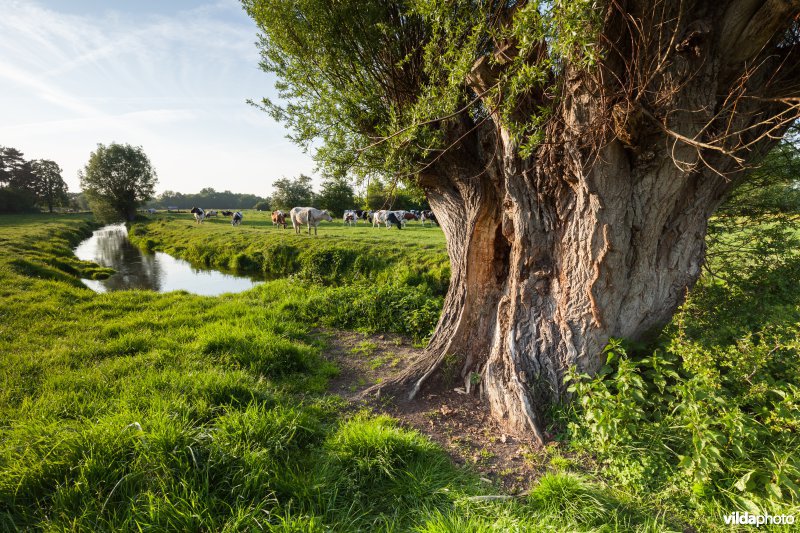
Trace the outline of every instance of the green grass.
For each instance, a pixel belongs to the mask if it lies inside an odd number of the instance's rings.
[[[256,274],[272,279],[290,276],[326,285],[361,282],[422,287],[438,296],[444,296],[448,287],[450,272],[443,233],[439,227],[422,227],[419,222],[409,222],[404,230],[377,228],[364,225],[345,227],[338,221],[321,223],[318,235],[296,234],[290,225],[286,230],[272,226],[269,213],[246,211],[241,227],[233,228],[225,218],[211,218],[199,226],[189,214],[160,214],[147,222],[134,225],[130,232],[132,241],[143,248],[162,251],[198,264],[241,273]]]
[[[295,313],[322,326],[353,329],[368,333],[389,332],[409,335],[422,345],[436,325],[449,282],[450,271],[442,231],[437,227],[423,227],[416,222],[410,222],[405,230],[374,228],[370,226],[346,227],[337,222],[321,224],[318,236],[295,235],[293,230],[272,226],[268,213],[246,211],[243,226],[233,228],[225,218],[209,219],[199,226],[189,214],[162,214],[134,225],[129,232],[132,242],[145,249],[163,251],[199,266],[259,276],[267,279],[288,280],[315,288],[305,298],[292,300],[284,305],[283,311]]]
[[[404,293],[389,264],[367,271],[370,284],[351,279],[341,287],[310,279],[287,278],[270,281],[244,293],[209,298],[178,292],[164,294],[136,291],[95,294],[80,283],[75,274],[94,275],[108,271],[73,258],[70,250],[93,226],[85,216],[0,216],[0,506],[0,530],[68,530],[91,531],[147,530],[398,531],[592,531],[596,530],[647,531],[679,529],[679,522],[599,482],[556,473],[553,479],[566,476],[561,492],[547,489],[556,496],[487,502],[473,497],[498,490],[482,484],[472,472],[454,466],[444,451],[421,435],[384,416],[348,415],[339,398],[325,395],[326,381],[338,371],[320,357],[324,346],[311,328],[337,297],[384,298],[383,305],[399,305],[413,293],[435,310],[437,294],[428,286]],[[278,231],[256,226],[233,230],[220,222],[200,227],[165,221],[163,231],[149,233],[158,220],[145,228],[153,240],[184,231],[199,242],[208,237],[216,248],[227,240],[249,253],[246,242]],[[348,326],[385,328],[387,323],[351,318]],[[569,502],[575,494],[596,510],[578,508]],[[338,242],[323,229],[317,242]],[[290,245],[298,238],[281,235]]]

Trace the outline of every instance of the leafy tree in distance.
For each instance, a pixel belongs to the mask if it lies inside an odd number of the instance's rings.
[[[67,192],[68,188],[62,176],[62,170],[58,164],[52,160],[32,160],[32,171],[37,177],[37,198],[40,203],[47,207],[49,212],[53,213],[53,207],[64,205],[68,200]]]
[[[252,208],[258,211],[271,211],[271,205],[269,201],[264,200],[257,202]]]
[[[365,199],[366,207],[371,210],[375,210],[386,209],[388,206],[388,200],[387,193],[385,190],[384,185],[380,180],[372,179],[368,184],[366,190],[366,195]]]
[[[271,197],[273,209],[289,210],[294,207],[303,206],[312,206],[315,201],[315,196],[312,187],[312,179],[308,176],[302,174],[294,179],[282,178],[272,183],[273,193]]]
[[[88,201],[84,192],[67,192],[68,204],[70,208],[76,211],[87,211],[90,209]]]
[[[320,192],[317,196],[317,201],[319,208],[328,210],[333,216],[341,216],[345,210],[352,209],[355,207],[355,196],[353,188],[344,177],[329,176],[323,179]]]
[[[148,206],[156,208],[166,208],[172,206],[182,209],[187,209],[194,206],[199,206],[205,208],[228,209],[249,209],[255,204],[266,199],[253,194],[243,193],[234,193],[228,190],[219,192],[211,188],[204,188],[198,193],[192,193],[186,194],[169,190],[165,191],[152,201],[148,202]]]
[[[30,161],[25,160],[23,153],[15,148],[7,147],[0,147],[0,212],[17,212],[34,211],[39,190],[39,180],[34,172]]]
[[[381,388],[413,398],[425,385],[447,384],[440,374],[443,362],[478,383],[493,416],[510,432],[541,439],[549,407],[570,397],[564,379],[570,366],[592,375],[605,364],[603,349],[611,337],[645,340],[667,322],[701,273],[709,218],[726,197],[748,177],[746,170],[768,153],[798,114],[800,91],[800,6],[795,2],[615,2],[582,0],[545,2],[470,1],[458,2],[409,1],[243,0],[243,5],[260,29],[261,68],[277,77],[280,103],[263,100],[264,109],[291,128],[293,139],[306,148],[318,147],[314,155],[324,169],[414,182],[424,190],[446,236],[452,276],[440,321],[423,357]]]
[[[142,148],[124,144],[111,143],[107,146],[98,143],[97,149],[91,153],[88,163],[79,174],[81,186],[87,197],[93,212],[102,220],[133,220],[138,206],[142,205],[153,196],[157,179],[156,173]]]

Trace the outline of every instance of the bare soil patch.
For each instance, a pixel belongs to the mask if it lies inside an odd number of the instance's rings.
[[[545,472],[550,463],[559,461],[570,462],[570,458],[562,456],[559,444],[554,441],[543,447],[506,435],[489,414],[475,387],[466,395],[465,384],[458,382],[435,393],[423,391],[412,401],[401,398],[363,398],[361,393],[370,386],[381,383],[404,369],[422,350],[413,346],[409,339],[390,334],[370,335],[360,333],[320,329],[318,333],[328,345],[323,356],[340,367],[340,375],[331,381],[329,391],[349,401],[354,410],[369,409],[377,413],[386,413],[426,435],[448,451],[456,463],[470,466],[486,481],[509,493],[518,493],[527,490],[533,481]]]

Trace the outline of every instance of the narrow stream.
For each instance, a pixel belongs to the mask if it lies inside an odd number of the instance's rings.
[[[258,282],[249,278],[232,275],[213,270],[202,270],[195,268],[187,261],[175,258],[163,252],[147,253],[135,246],[129,241],[125,224],[106,226],[95,231],[91,237],[80,243],[74,252],[79,259],[93,262],[115,269],[116,273],[104,280],[94,280],[82,279],[83,283],[97,292],[139,289],[166,292],[181,290],[200,295],[214,296],[225,293],[242,292],[255,286]]]

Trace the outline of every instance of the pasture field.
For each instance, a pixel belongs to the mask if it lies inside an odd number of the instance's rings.
[[[735,511],[762,514],[800,514],[800,276],[799,231],[795,224],[751,223],[744,219],[709,238],[709,268],[665,331],[644,346],[614,340],[607,349],[608,363],[597,377],[571,375],[571,387],[581,401],[553,413],[554,430],[570,450],[596,461],[590,473],[631,494],[643,495],[643,501],[658,502],[658,509],[671,509],[701,529],[714,529],[724,523],[724,516]],[[193,250],[190,243],[203,243],[207,265],[215,261],[214,254],[258,256],[259,246],[277,251],[264,257],[278,257],[287,246],[291,256],[315,258],[307,261],[298,260],[281,273],[330,285],[343,284],[358,291],[386,284],[395,293],[413,285],[434,298],[444,294],[445,275],[429,275],[446,262],[444,254],[437,263],[432,248],[419,249],[442,235],[434,229],[407,231],[363,228],[358,232],[335,223],[321,229],[319,238],[289,235],[268,226],[258,237],[258,246],[220,237],[217,227],[189,228],[185,220],[150,222],[140,231],[158,247],[196,261],[205,256]],[[330,260],[340,248],[351,250],[345,271],[309,269],[320,257]],[[365,269],[358,260],[366,253],[371,257],[392,257],[390,261]],[[559,460],[555,462],[573,469],[584,460]],[[399,330],[376,324],[371,331]],[[420,337],[423,331],[410,329],[405,332]],[[351,322],[343,327],[364,327]],[[253,232],[261,225],[257,217]]]
[[[132,241],[140,247],[163,251],[201,265],[273,278],[294,276],[330,285],[363,281],[404,285],[425,285],[439,297],[446,293],[450,273],[443,232],[438,227],[424,226],[413,220],[402,230],[371,227],[362,221],[355,227],[344,226],[340,220],[320,223],[317,236],[307,234],[305,228],[297,236],[289,223],[286,230],[272,225],[269,212],[245,211],[242,225],[233,229],[228,218],[210,218],[199,226],[189,214],[159,214],[147,223],[134,225],[130,232]]]
[[[423,531],[678,531],[688,519],[555,462],[525,495],[507,499],[482,498],[499,492],[467,468],[455,466],[447,454],[427,438],[387,417],[349,409],[340,398],[326,393],[326,382],[339,371],[323,357],[325,342],[313,329],[319,324],[423,336],[438,312],[446,266],[441,264],[442,240],[435,230],[390,234],[401,242],[352,231],[352,241],[334,237],[341,229],[323,227],[312,251],[336,256],[337,242],[360,268],[358,276],[307,267],[302,251],[288,253],[306,272],[264,283],[242,294],[204,297],[178,292],[164,294],[136,291],[96,294],[79,283],[77,276],[107,276],[107,270],[75,259],[70,250],[96,225],[85,215],[0,216],[0,530],[118,531],[122,530]],[[297,245],[299,239],[256,224],[246,215],[244,228],[233,230],[221,222],[194,227],[182,220],[158,219],[131,229],[148,247],[169,250],[215,249],[205,264],[216,264],[218,254],[228,254],[228,263],[242,254],[258,263],[259,246]],[[411,328],[386,316],[410,314],[425,308]],[[356,314],[346,315],[352,304],[361,303]],[[433,275],[417,261],[429,261]]]

